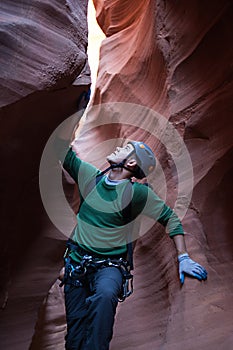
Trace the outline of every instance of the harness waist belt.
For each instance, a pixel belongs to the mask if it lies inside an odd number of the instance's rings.
[[[119,255],[111,255],[97,254],[91,251],[89,251],[83,248],[77,243],[72,240],[73,239],[68,239],[66,245],[69,251],[69,252],[74,251],[76,252],[83,257],[83,256],[87,255],[91,255],[93,258],[102,259],[106,259],[108,258],[113,259],[117,259],[121,258],[126,259],[127,255],[127,252],[124,253]]]

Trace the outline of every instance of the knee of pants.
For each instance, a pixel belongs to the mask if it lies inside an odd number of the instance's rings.
[[[96,283],[95,284],[95,294],[99,296],[102,299],[107,301],[108,300],[117,300],[119,294],[121,289],[122,281],[122,277],[120,272],[118,271],[111,270],[107,271],[107,268],[103,273],[101,277],[97,279]],[[109,268],[112,269],[114,268]]]
[[[118,295],[119,293],[118,289],[114,288],[111,288],[110,286],[105,286],[104,288],[98,289],[97,288],[96,294],[101,297],[102,300],[103,298],[103,301],[112,300],[117,300]]]

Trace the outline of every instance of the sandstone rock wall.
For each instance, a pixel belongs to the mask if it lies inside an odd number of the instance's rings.
[[[1,291],[0,298],[1,338],[0,343],[2,349],[29,349],[38,315],[38,311],[44,298],[55,281],[62,262],[65,237],[51,223],[42,205],[39,189],[39,168],[41,156],[48,138],[55,128],[66,118],[77,110],[77,103],[81,93],[89,88],[90,82],[90,73],[87,60],[87,1],[23,1],[11,1],[5,0],[0,3],[1,21],[0,26],[1,30],[0,39],[1,43],[0,70],[1,81],[0,104],[1,176],[0,184],[1,202],[1,236],[0,240],[1,252]],[[56,323],[62,323],[63,333],[53,341],[54,346],[63,343],[65,328],[64,311],[62,321],[58,319]]]

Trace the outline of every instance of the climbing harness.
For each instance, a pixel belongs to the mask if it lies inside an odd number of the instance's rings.
[[[87,273],[95,272],[99,269],[107,267],[114,267],[119,269],[122,274],[123,280],[121,291],[118,297],[118,301],[122,302],[133,293],[133,276],[130,272],[130,266],[127,260],[123,259],[122,257],[118,258],[109,258],[103,259],[95,257],[91,255],[85,254],[82,259],[79,263],[75,263],[69,256],[70,252],[76,250],[73,248],[77,247],[77,251],[79,249],[78,245],[70,239],[69,239],[67,243],[67,248],[64,256],[65,266],[65,271],[64,276],[60,285],[61,287],[65,284],[71,284],[77,287],[82,286],[85,277]]]

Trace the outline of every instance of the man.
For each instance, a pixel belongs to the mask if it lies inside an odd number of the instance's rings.
[[[67,323],[66,350],[108,350],[112,335],[115,314],[118,300],[122,295],[122,286],[125,279],[130,278],[129,268],[126,261],[130,243],[129,235],[135,220],[141,213],[154,219],[165,227],[174,241],[178,256],[180,280],[183,285],[185,275],[191,276],[200,280],[204,280],[208,277],[206,270],[190,258],[186,249],[182,225],[178,217],[149,187],[137,182],[131,183],[131,177],[142,179],[155,169],[156,161],[152,150],[143,142],[131,141],[122,147],[117,147],[115,151],[106,157],[110,165],[109,168],[102,172],[89,163],[82,161],[70,147],[64,161],[63,167],[70,175],[78,185],[81,201],[80,209],[77,215],[77,225],[74,230],[65,259],[66,263],[65,276],[63,280],[64,286]]]

